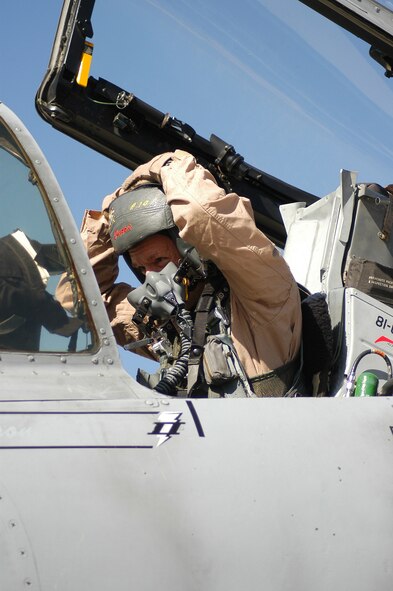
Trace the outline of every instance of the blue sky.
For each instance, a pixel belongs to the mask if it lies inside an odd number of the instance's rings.
[[[368,59],[368,48],[360,41],[342,32],[296,0],[213,0],[96,0],[93,24],[95,45],[91,75],[108,79],[159,109],[187,122],[201,135],[207,138],[214,133],[233,145],[249,162],[271,174],[320,196],[337,188],[340,168],[359,171],[359,181],[392,182],[393,95],[392,82],[384,78],[382,69]],[[62,4],[60,0],[14,1],[2,7],[0,23],[0,48],[1,100],[19,115],[41,146],[58,179],[78,225],[86,208],[99,208],[102,198],[120,184],[129,171],[54,130],[36,114],[34,96],[46,69]],[[140,361],[133,354],[121,355],[128,371],[133,374]]]

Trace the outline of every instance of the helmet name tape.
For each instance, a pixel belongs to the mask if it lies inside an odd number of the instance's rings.
[[[146,199],[145,200],[131,203],[129,210],[131,211],[136,208],[141,208],[150,205],[151,201]]]
[[[131,225],[129,223],[128,225],[118,230],[115,230],[113,234],[113,239],[116,240],[121,236],[130,231],[133,229]]]

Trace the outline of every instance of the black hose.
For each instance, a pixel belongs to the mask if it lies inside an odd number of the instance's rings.
[[[380,356],[384,359],[387,366],[387,370],[388,378],[391,379],[392,377],[392,364],[388,356],[382,351],[378,349],[372,348],[365,350],[358,355],[353,363],[350,371],[347,378],[346,383],[346,397],[352,396],[355,389],[355,381],[356,371],[359,364],[362,359],[366,356],[370,354],[376,354]]]
[[[182,331],[180,336],[181,342],[181,346],[179,356],[172,367],[168,369],[165,375],[155,387],[154,390],[162,394],[173,396],[177,395],[176,387],[180,385],[183,380],[186,376],[188,371],[188,364],[191,345],[191,336],[189,337]],[[179,318],[185,322],[185,324],[191,326],[192,320],[190,313],[187,310],[183,309],[179,312]]]

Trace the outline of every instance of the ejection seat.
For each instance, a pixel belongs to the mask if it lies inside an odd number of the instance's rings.
[[[329,395],[344,396],[346,391],[346,379],[357,359],[367,351],[376,349],[381,350],[388,358],[393,356],[393,195],[377,184],[356,184],[356,173],[341,170],[341,182],[337,190],[307,207],[302,203],[283,205],[280,209],[288,235],[284,255],[298,283],[302,284],[312,293],[320,292],[325,293],[333,331],[334,352],[329,373]],[[358,371],[372,370],[383,384],[389,377],[384,357],[376,355],[364,355],[359,364]]]

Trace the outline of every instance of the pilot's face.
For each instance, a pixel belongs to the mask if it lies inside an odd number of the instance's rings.
[[[132,266],[138,271],[144,275],[149,271],[160,272],[170,261],[178,265],[181,258],[180,254],[172,240],[167,236],[159,234],[147,238],[128,251],[131,258]]]

